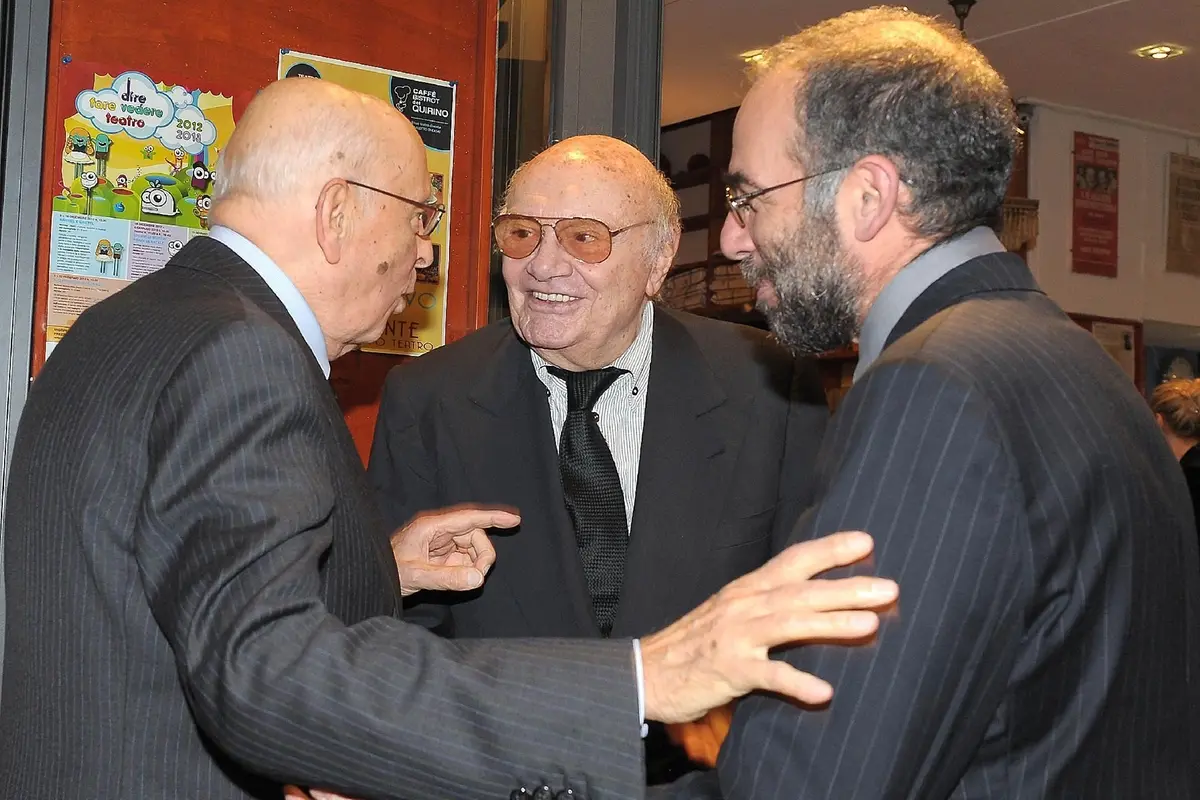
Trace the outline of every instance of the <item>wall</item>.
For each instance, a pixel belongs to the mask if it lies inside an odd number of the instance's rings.
[[[495,83],[497,0],[357,0],[351,4],[332,0],[187,3],[176,0],[108,0],[102,9],[81,0],[56,0],[52,11],[50,61],[42,198],[55,194],[55,171],[61,168],[56,148],[63,117],[57,77],[65,59],[144,71],[158,80],[169,80],[234,95],[235,118],[258,89],[275,79],[280,48],[285,48],[458,82],[452,198],[454,207],[448,271],[447,340],[458,339],[486,321]],[[401,358],[353,353],[334,364],[332,381],[362,455],[367,455],[383,377]],[[42,203],[34,326],[34,375],[44,359],[50,205]]]
[[[1200,325],[1200,278],[1165,273],[1167,157],[1170,152],[1200,156],[1200,136],[1158,129],[1149,125],[1026,100],[1036,107],[1028,133],[1030,165],[1029,196],[1040,201],[1038,242],[1028,255],[1030,264],[1043,288],[1068,311],[1117,318],[1160,321],[1186,325]],[[1114,279],[1075,274],[1070,271],[1073,182],[1072,148],[1074,131],[1116,138],[1120,141],[1118,277]]]

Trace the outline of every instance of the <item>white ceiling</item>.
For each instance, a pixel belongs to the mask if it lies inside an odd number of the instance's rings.
[[[1033,98],[1200,133],[1200,0],[978,0],[967,21],[967,34],[1004,75],[1015,98]],[[745,91],[744,66],[737,56],[744,51],[765,47],[797,29],[843,12],[881,3],[850,0],[665,0],[663,123],[668,124],[738,105]],[[1190,48],[1191,52],[1175,59],[1152,61],[1135,57],[1129,53],[1140,46],[1167,41]],[[906,0],[910,10],[955,19],[946,0]]]

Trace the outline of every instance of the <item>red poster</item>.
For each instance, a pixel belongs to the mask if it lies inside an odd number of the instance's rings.
[[[1119,142],[1115,139],[1074,132],[1074,178],[1072,244],[1072,272],[1115,278],[1118,272],[1118,198]]]

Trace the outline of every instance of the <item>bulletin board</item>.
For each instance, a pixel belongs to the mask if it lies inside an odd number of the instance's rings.
[[[1140,392],[1145,390],[1144,343],[1144,326],[1140,321],[1073,313],[1069,314],[1073,321],[1093,334],[1101,345],[1121,367]]]
[[[60,209],[93,211],[108,202],[110,219],[121,215],[112,199],[82,187],[99,167],[94,145],[83,149],[77,176],[73,171],[66,121],[76,113],[80,75],[97,68],[113,79],[126,72],[143,75],[162,85],[184,87],[198,98],[227,98],[234,123],[258,89],[276,79],[281,50],[290,49],[455,82],[456,108],[451,187],[455,206],[449,233],[453,261],[446,273],[445,340],[451,342],[487,323],[493,136],[495,105],[497,0],[360,0],[354,3],[313,0],[303,4],[282,1],[186,3],[169,0],[110,0],[100,21],[94,5],[77,0],[57,0],[53,3],[37,266],[32,375],[36,377],[46,355],[54,197],[61,195]],[[353,353],[334,362],[331,379],[362,457],[367,458],[384,377],[404,357],[372,353]],[[103,251],[94,269],[106,268],[105,276],[79,275],[80,281],[128,277],[128,268]],[[193,153],[173,176],[184,184],[192,180]],[[182,185],[194,216],[200,191]],[[189,229],[204,227],[202,219],[188,217]]]

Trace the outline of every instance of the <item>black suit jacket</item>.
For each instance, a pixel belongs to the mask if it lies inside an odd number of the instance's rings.
[[[641,637],[687,613],[732,579],[766,562],[811,497],[812,469],[828,415],[814,363],[794,360],[761,331],[660,308],[655,309],[654,336],[637,487],[623,587],[612,635]],[[472,593],[449,593],[437,598],[447,604],[431,610],[434,623],[458,637],[533,636],[599,636],[570,519],[565,509],[546,391],[536,374],[528,350],[505,319],[389,374],[368,469],[388,525],[399,526],[421,509],[466,502],[514,505],[523,517],[518,531],[493,536],[498,560],[482,589]]]
[[[630,642],[447,642],[400,620],[397,574],[370,490],[331,390],[286,311],[256,273],[222,244],[204,237],[189,243],[165,269],[133,284],[82,315],[34,383],[15,443],[6,520],[8,643],[0,717],[0,796],[25,800],[78,799],[279,798],[281,780],[333,788],[353,797],[490,799],[544,783],[591,798],[638,798],[644,785]]]
[[[1019,256],[999,253],[966,263],[929,288],[905,314],[880,359],[857,381],[835,416],[820,457],[818,501],[794,529],[797,541],[848,528],[870,531],[878,541],[873,570],[899,581],[901,594],[897,613],[883,622],[877,644],[859,649],[811,646],[788,651],[786,661],[833,682],[836,693],[828,710],[810,713],[776,699],[755,696],[740,704],[717,765],[722,793],[732,800],[885,798],[923,800],[947,798],[1192,798],[1200,796],[1198,737],[1200,733],[1200,570],[1185,483],[1141,396],[1111,358],[1040,291]],[[704,796],[698,780],[689,796]]]
[[[1200,445],[1195,445],[1179,460],[1190,493],[1193,509],[1196,519],[1200,524]]]

